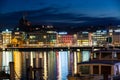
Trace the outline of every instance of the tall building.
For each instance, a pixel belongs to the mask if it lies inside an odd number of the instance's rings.
[[[26,32],[30,31],[31,27],[31,24],[25,17],[24,15],[19,21],[19,23],[18,27],[20,31],[26,31]]]

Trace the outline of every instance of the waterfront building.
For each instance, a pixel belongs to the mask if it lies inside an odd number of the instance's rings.
[[[12,31],[10,31],[7,29],[4,31],[2,31],[3,41],[3,47],[5,47],[10,44],[11,44],[12,35]]]
[[[57,36],[57,42],[58,46],[72,46],[74,38],[73,35],[69,34],[66,32],[59,32]]]
[[[45,38],[48,45],[49,43],[49,46],[55,46],[57,43],[57,32],[55,31],[47,31],[47,35],[45,35],[44,34],[44,40]],[[45,37],[46,36],[46,39]]]
[[[112,35],[111,33],[112,40],[112,44],[115,46],[119,46],[120,44],[120,28],[113,30]]]
[[[56,44],[57,34],[57,32],[53,30],[49,30],[47,29],[46,31],[46,27],[45,29],[40,30],[42,31],[37,31],[29,32],[28,35],[28,43],[26,44],[32,45],[36,45],[37,43],[37,46],[48,46],[52,46]],[[38,44],[39,44],[40,45],[38,45]]]
[[[108,36],[107,30],[98,30],[95,32],[93,32],[92,37],[92,45],[95,46],[102,46],[106,44],[106,39]]]
[[[25,39],[27,36],[25,32],[23,31],[21,31],[17,30],[19,31],[14,31],[12,35],[12,37],[18,39],[19,40],[20,39],[25,40]]]
[[[89,32],[85,31],[83,32],[78,32],[77,35],[77,45],[80,46],[89,46]]]
[[[14,31],[12,34],[12,42],[11,43],[12,45],[21,46],[24,44],[26,44],[27,40],[27,34],[23,31],[19,31],[19,27],[18,29],[17,27],[18,30]]]

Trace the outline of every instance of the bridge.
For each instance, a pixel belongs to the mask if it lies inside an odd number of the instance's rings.
[[[12,47],[2,48],[3,51],[9,51],[13,50],[24,51],[41,51],[46,50],[44,51],[58,50],[64,50],[62,51],[67,50],[71,50],[75,51],[79,49],[80,50],[90,50],[91,51],[93,49],[102,49],[106,47],[101,46],[103,47],[95,46],[96,47],[89,46],[85,46],[83,47]],[[112,47],[112,46],[108,48],[116,48],[120,49],[120,46],[116,46]]]

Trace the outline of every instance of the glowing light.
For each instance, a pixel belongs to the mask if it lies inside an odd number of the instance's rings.
[[[116,32],[120,32],[120,29],[116,29],[118,30],[113,30]]]
[[[90,55],[89,51],[82,51],[82,61],[89,61],[90,57]]]
[[[6,29],[6,33],[7,32],[10,30]]]
[[[59,72],[60,76],[59,74],[59,80],[67,80],[62,77],[66,77],[68,74],[68,66],[67,68],[68,64],[68,60],[67,53],[68,55],[67,51],[59,51]]]
[[[44,54],[44,80],[47,80],[47,56],[45,51]]]
[[[77,62],[81,62],[81,55],[80,51],[78,52],[77,53]]]
[[[16,51],[14,51],[14,63],[15,71],[18,76],[16,76],[17,79],[19,75],[19,77],[21,77],[22,65],[22,57],[20,52]]]
[[[78,73],[77,72],[77,56],[75,51],[74,53],[74,74]]]
[[[67,32],[59,32],[58,34],[62,35],[67,34]]]
[[[61,65],[61,61],[60,58],[61,60],[61,55],[59,51],[58,55],[59,53],[59,65],[58,69],[59,73],[59,78],[57,79],[62,80],[60,79],[61,77],[61,73],[62,75],[61,71],[61,67],[60,69]]]
[[[3,58],[2,63],[2,67],[3,65],[2,69],[4,69],[8,74],[9,67],[8,69],[9,63],[10,62],[12,61],[12,52],[7,52],[9,51],[5,52],[7,51],[3,51],[3,55],[2,58],[3,56],[2,60]]]
[[[34,53],[30,52],[30,66],[34,67],[33,66],[33,55],[32,54]]]
[[[82,34],[88,34],[88,32],[82,32]]]

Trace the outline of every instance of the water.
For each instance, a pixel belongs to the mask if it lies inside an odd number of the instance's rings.
[[[39,80],[41,77],[42,76],[44,80],[67,80],[67,75],[70,74],[74,73],[75,75],[77,72],[77,62],[84,61],[88,60],[89,56],[85,56],[89,54],[88,50],[86,53],[86,51],[82,52],[82,54],[85,54],[81,56],[83,57],[81,58],[80,59],[81,54],[80,56],[81,53],[79,52],[64,51],[60,50],[62,51],[27,51],[29,52],[23,51],[5,51],[1,52],[0,58],[1,56],[2,60],[0,61],[0,65],[2,66],[9,66],[9,62],[13,61],[14,63],[15,72],[16,80],[22,78],[24,80],[26,80],[29,73],[28,70],[29,66],[30,66],[35,69],[37,69],[41,67],[44,68],[41,71],[41,73],[39,70],[35,71],[32,71],[32,78],[36,78],[34,79]],[[6,70],[8,74],[9,72],[9,68],[7,67]],[[5,67],[1,68],[3,69]],[[82,59],[83,58],[85,59]]]

